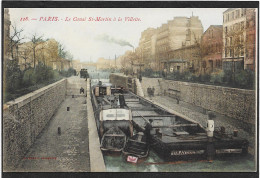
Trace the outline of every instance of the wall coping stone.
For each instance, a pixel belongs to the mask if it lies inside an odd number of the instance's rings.
[[[253,92],[257,92],[254,90],[245,89],[237,88],[225,87],[221,86],[213,85],[202,84],[190,82],[175,81],[169,80],[164,80],[165,82],[174,83],[180,83],[186,85],[196,86],[212,89],[223,89],[233,91],[239,91],[246,94],[246,93],[250,93],[251,94]]]
[[[11,101],[8,102],[3,105],[3,111],[8,111],[10,106],[15,105],[17,104],[18,108],[19,108],[30,102],[30,101],[35,99],[39,97],[47,92],[53,88],[53,87],[58,85],[67,80],[68,79],[62,79],[56,82],[39,89],[17,98],[15,100]]]

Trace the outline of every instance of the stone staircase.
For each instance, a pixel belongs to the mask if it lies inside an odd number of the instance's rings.
[[[137,95],[144,97],[144,95],[141,83],[140,83],[139,79],[135,78],[134,80],[135,80],[137,88]]]
[[[155,97],[157,94],[157,96],[162,94],[162,89],[161,91],[160,83],[162,79],[160,78],[150,78],[144,77],[143,76],[141,85],[142,87],[145,98],[146,97],[148,96],[147,89],[147,88],[152,87],[150,88],[154,87],[155,91],[154,93]]]

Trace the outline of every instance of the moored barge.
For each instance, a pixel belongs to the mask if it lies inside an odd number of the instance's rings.
[[[130,110],[126,106],[125,108],[124,100],[122,100],[122,92],[121,88],[113,88],[112,85],[107,83],[103,84],[100,81],[98,85],[94,85],[91,91],[91,97],[94,110],[94,114],[99,135],[101,142],[101,147],[100,147],[103,152],[112,153],[121,153],[126,143],[126,138],[133,135],[133,131],[132,118]]]
[[[214,121],[209,119],[206,128],[194,121],[171,113],[161,107],[142,97],[136,95],[119,87],[113,87],[110,85],[100,83],[92,88],[92,101],[95,111],[95,116],[99,133],[101,140],[101,150],[106,151],[123,152],[126,159],[129,158],[129,162],[135,162],[148,156],[149,148],[153,149],[160,157],[167,161],[178,160],[201,159],[206,159],[211,160],[218,156],[235,155],[243,155],[247,153],[249,142],[245,139],[238,137],[237,134],[232,135],[223,132],[224,129],[218,130],[214,128]],[[145,133],[141,136],[137,134],[132,138],[134,132],[136,133],[140,132]],[[138,144],[143,142],[143,145]]]
[[[163,108],[142,97],[136,95],[132,93],[128,93],[124,95],[126,104],[132,112],[133,125],[136,130],[146,133],[150,146],[159,156],[165,160],[178,160],[201,159],[206,159],[211,160],[218,156],[235,155],[243,155],[247,153],[249,143],[246,139],[240,138],[235,134],[235,135],[228,134],[219,130],[214,129],[214,121],[209,119],[206,128],[192,120],[186,119],[174,114],[170,113]]]

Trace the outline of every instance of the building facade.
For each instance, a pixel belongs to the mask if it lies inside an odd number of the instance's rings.
[[[171,72],[175,72],[177,71],[181,72],[188,71],[195,73],[195,72],[199,72],[200,65],[201,59],[201,53],[200,44],[198,43],[199,44],[187,45],[189,46],[184,46],[178,49],[169,51],[169,57],[170,59],[165,61],[168,61],[167,70],[167,71]],[[164,68],[165,70],[165,66],[164,64]]]
[[[229,70],[234,72],[238,70],[252,69],[254,64],[255,58],[254,52],[255,50],[255,31],[256,26],[255,19],[255,9],[239,8],[233,8],[226,10],[223,14],[223,52],[222,56],[223,60],[223,68],[225,71]]]
[[[172,52],[177,49],[181,48],[185,46],[191,46],[200,42],[201,37],[203,33],[203,29],[202,24],[200,20],[196,15],[191,17],[176,17],[172,20],[170,20],[156,29],[152,28],[149,28],[143,31],[139,42],[139,46],[135,51],[138,58],[139,63],[143,63],[145,68],[156,70],[161,70],[165,67],[161,64],[166,61],[171,59]]]
[[[155,50],[156,48],[156,57],[158,61],[161,61],[169,59],[168,54],[169,49],[170,51],[170,41],[169,24],[167,23],[168,24],[163,24],[161,27],[157,28],[157,32],[156,45]]]
[[[172,20],[158,28],[157,38],[156,43],[156,56],[159,62],[175,59],[176,60],[182,59],[186,60],[190,63],[195,64],[197,60],[197,57],[187,59],[187,57],[176,57],[179,56],[184,56],[182,55],[191,56],[196,56],[198,52],[193,52],[197,50],[197,46],[200,42],[201,37],[203,33],[203,27],[201,22],[197,16],[193,16],[189,18],[187,17],[176,17]],[[187,54],[183,54],[183,51],[193,51],[192,53],[190,52]],[[164,67],[165,66],[161,66],[161,71]]]
[[[256,71],[256,33],[256,9],[247,9],[246,14],[246,41],[245,39],[246,47],[245,64],[245,69],[249,69],[255,71]]]
[[[222,25],[211,25],[204,33],[202,36],[201,40],[201,44],[202,60],[201,69],[200,69],[202,74],[209,74],[211,73],[222,69],[222,56],[223,40],[222,42],[223,29]]]
[[[9,45],[10,29],[11,24],[9,10],[7,7],[6,9],[4,9],[4,34],[3,32],[4,38],[4,59],[5,61],[8,57],[9,53]]]
[[[153,28],[149,28],[147,29],[141,33],[141,37],[139,41],[140,57],[139,61],[140,63],[144,63],[146,65],[143,67],[147,68],[151,68],[152,66],[152,62],[154,61],[155,57],[155,53],[154,46],[155,44],[153,40],[155,39],[151,37],[153,37],[156,33],[156,30]]]

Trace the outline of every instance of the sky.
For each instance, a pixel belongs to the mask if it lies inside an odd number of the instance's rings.
[[[108,8],[56,8],[10,8],[9,11],[12,25],[24,30],[22,35],[26,37],[24,41],[29,41],[30,36],[34,34],[41,36],[45,39],[53,38],[65,46],[65,49],[71,53],[76,60],[81,60],[81,62],[95,61],[101,57],[113,59],[117,56],[123,55],[128,50],[138,47],[139,40],[141,36],[141,32],[150,27],[155,28],[159,27],[164,23],[178,16],[183,16],[187,17],[194,16],[198,16],[202,23],[204,31],[211,25],[222,25],[223,19],[223,12],[227,9],[223,8]],[[91,19],[95,19],[98,17],[105,19],[109,19],[112,21],[94,21]],[[128,21],[124,19],[128,17],[136,19],[138,21]],[[73,21],[79,18],[86,21]],[[21,20],[21,19],[26,19],[27,16],[29,20]],[[111,42],[115,40],[118,44]],[[49,19],[54,21],[46,21]],[[66,21],[66,19],[70,19],[70,21]]]

